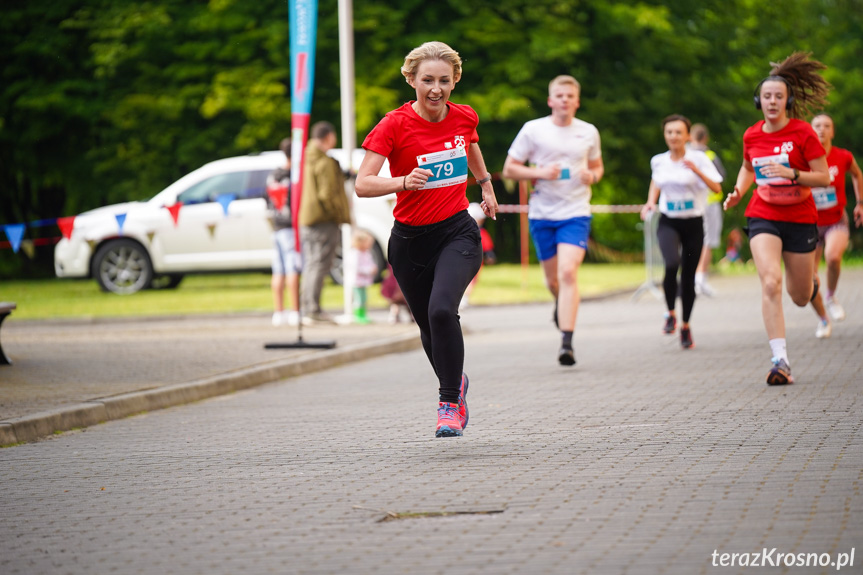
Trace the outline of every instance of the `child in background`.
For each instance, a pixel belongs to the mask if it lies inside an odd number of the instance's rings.
[[[740,253],[742,248],[742,234],[739,228],[733,228],[729,233],[727,239],[727,246],[726,250],[725,261],[729,263],[734,263],[740,261],[741,259]]]
[[[381,294],[390,304],[389,324],[395,324],[401,322],[401,312],[403,308],[407,313],[408,321],[414,321],[404,296],[393,273],[391,266],[387,266],[388,273],[384,278],[381,285]]]
[[[496,256],[494,252],[494,243],[489,233],[483,226],[485,219],[485,215],[482,209],[478,203],[470,203],[467,210],[477,223],[480,230],[481,240],[483,255],[480,271],[473,278],[467,288],[461,300],[459,308],[461,310],[469,306],[469,298],[477,281],[483,265],[487,264],[492,265],[496,262]]]
[[[373,285],[378,269],[371,252],[374,242],[373,236],[362,230],[356,230],[353,235],[352,244],[355,259],[357,263],[353,301],[354,313],[354,322],[362,324],[371,323],[367,316],[367,287]]]

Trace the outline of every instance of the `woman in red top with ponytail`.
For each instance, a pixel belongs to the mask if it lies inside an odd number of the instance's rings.
[[[754,95],[755,107],[763,112],[764,119],[747,129],[744,135],[744,157],[733,192],[728,195],[724,204],[726,210],[738,205],[754,182],[757,186],[746,208],[750,246],[762,287],[762,314],[772,353],[772,366],[767,376],[769,386],[793,383],[786,347],[784,315],[782,305],[782,263],[785,267],[786,290],[795,304],[802,307],[812,301],[820,317],[827,318],[818,290],[815,254],[817,239],[817,211],[811,192],[812,187],[827,186],[829,178],[825,151],[812,127],[798,117],[823,106],[830,86],[818,72],[826,67],[799,51],[773,67],[769,75],[759,83]]]

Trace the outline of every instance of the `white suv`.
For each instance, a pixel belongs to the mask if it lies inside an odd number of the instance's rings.
[[[55,272],[58,277],[93,277],[105,291],[128,295],[150,286],[173,287],[177,285],[185,274],[225,271],[266,271],[270,269],[273,251],[272,228],[267,215],[265,184],[267,175],[285,162],[283,152],[266,152],[261,154],[223,159],[209,163],[181,178],[148,201],[111,205],[77,215],[70,237],[62,239],[55,248]],[[386,248],[393,221],[391,198],[355,198],[351,186],[346,186],[351,197],[354,225],[369,232],[377,240],[373,251],[380,270],[386,267]],[[332,150],[331,155],[347,168],[342,150]],[[360,149],[355,151],[353,165],[358,167],[364,152]],[[170,207],[181,203],[175,223]],[[388,165],[380,173],[389,177]]]

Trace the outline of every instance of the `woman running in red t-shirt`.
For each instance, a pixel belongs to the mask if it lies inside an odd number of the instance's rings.
[[[746,130],[743,140],[744,157],[733,192],[728,195],[724,204],[726,211],[738,204],[754,182],[758,185],[746,209],[751,250],[758,272],[762,290],[762,314],[773,357],[766,383],[772,385],[793,383],[786,349],[785,326],[782,304],[782,266],[784,262],[788,293],[795,304],[802,307],[813,301],[820,316],[826,317],[818,292],[815,255],[817,239],[817,212],[810,187],[828,185],[829,175],[824,150],[811,126],[796,117],[823,105],[830,86],[817,72],[826,67],[803,53],[794,53],[781,63],[775,64],[768,77],[759,83],[754,96],[755,107],[763,112],[764,119]]]
[[[816,262],[820,263],[822,254],[826,261],[826,278],[825,303],[831,318],[835,321],[845,320],[845,311],[834,295],[837,287],[841,269],[842,257],[848,246],[850,234],[848,214],[845,209],[847,198],[845,187],[847,174],[851,175],[854,191],[857,201],[854,210],[854,217],[857,227],[863,225],[863,206],[860,199],[863,194],[863,173],[850,151],[833,146],[834,130],[834,120],[826,112],[814,116],[811,124],[825,150],[830,178],[830,184],[826,187],[812,189],[818,213],[818,246],[816,252]]]
[[[463,373],[464,343],[458,316],[458,306],[467,286],[480,268],[482,252],[479,228],[467,210],[466,185],[469,168],[482,188],[482,209],[487,216],[495,218],[498,205],[478,143],[478,116],[471,107],[448,102],[449,96],[461,77],[461,60],[457,52],[442,42],[428,42],[409,52],[400,71],[416,92],[416,99],[387,114],[362,142],[366,153],[358,172],[355,191],[359,197],[373,197],[396,193],[395,220],[389,243],[388,259],[420,331],[423,347],[439,381],[438,420],[435,437],[461,436],[469,418],[465,398],[468,386],[467,376]],[[392,179],[378,176],[385,159],[389,160]]]

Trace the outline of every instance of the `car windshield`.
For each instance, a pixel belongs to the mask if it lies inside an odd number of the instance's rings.
[[[177,200],[185,205],[216,201],[219,196],[226,194],[232,194],[238,198],[243,197],[243,193],[247,174],[246,172],[234,172],[232,173],[222,174],[211,177],[188,188],[178,196]]]

